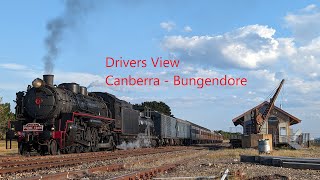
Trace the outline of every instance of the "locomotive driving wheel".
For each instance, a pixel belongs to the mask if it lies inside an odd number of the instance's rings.
[[[114,140],[113,141],[113,136],[110,137],[111,150],[114,151],[116,150],[116,144]]]
[[[83,147],[81,152],[88,153],[86,152],[90,152],[90,147]]]
[[[48,144],[48,150],[49,154],[53,155],[57,155],[58,153],[58,145],[56,141],[57,140],[53,140],[52,138]]]
[[[98,146],[99,138],[98,140],[99,136],[98,138],[98,132],[96,128],[92,128],[91,131],[91,149],[94,153],[95,152],[99,150]]]
[[[19,153],[24,156],[30,156],[30,151],[29,153],[27,143],[22,142],[20,143],[19,144],[19,148],[18,146],[19,150]]]
[[[66,147],[65,152],[68,154],[74,153],[76,149],[75,150],[75,146],[71,145],[73,146],[70,146]]]
[[[77,153],[81,153],[83,150],[82,146],[80,145],[79,145],[75,147],[75,152]]]
[[[82,152],[90,152],[91,148],[91,135],[92,137],[91,132],[91,130],[88,126],[85,131],[85,135],[84,140],[90,142],[90,146],[83,146],[83,148]]]

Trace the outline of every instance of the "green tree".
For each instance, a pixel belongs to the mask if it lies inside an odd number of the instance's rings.
[[[226,139],[231,139],[237,137],[237,138],[241,137],[241,133],[237,132],[236,133],[223,131],[224,130],[220,130],[216,131],[216,132],[221,134],[223,137],[223,139],[228,140]]]
[[[11,112],[10,107],[10,103],[2,103],[2,98],[0,98],[0,139],[4,139],[5,133],[7,129],[7,125],[9,120],[14,120],[14,113]]]
[[[171,113],[171,109],[168,105],[161,101],[160,102],[154,101],[147,101],[145,102],[144,102],[140,104],[136,104],[134,105],[136,109],[140,109],[146,107],[151,108],[151,109],[162,113],[169,116],[174,116]]]

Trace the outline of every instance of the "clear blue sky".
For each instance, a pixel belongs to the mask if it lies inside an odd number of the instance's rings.
[[[319,119],[320,81],[319,75],[320,65],[320,20],[319,1],[255,1],[251,0],[241,1],[204,1],[145,1],[141,0],[99,1],[78,1],[80,4],[94,6],[87,11],[81,10],[66,17],[65,1],[16,1],[0,1],[0,94],[5,102],[13,103],[17,91],[23,90],[37,77],[41,77],[44,72],[43,58],[46,53],[45,38],[49,35],[45,25],[51,20],[58,17],[72,21],[61,33],[61,37],[57,44],[60,52],[54,62],[55,84],[70,80],[86,86],[94,82],[95,86],[90,90],[108,91],[123,99],[136,103],[149,100],[165,101],[171,108],[176,117],[189,120],[215,130],[220,129],[227,130],[233,126],[231,119],[266,99],[284,76],[287,80],[286,84],[277,104],[281,103],[284,110],[302,119],[302,124],[294,127],[318,136]],[[170,78],[174,74],[191,77],[209,77],[227,75],[246,77],[249,83],[246,87],[230,88],[209,87],[201,89],[191,87],[183,88],[168,86],[136,88],[126,87],[113,88],[102,86],[105,76],[110,74],[121,77],[134,76]],[[160,56],[168,59],[173,54],[184,63],[177,68],[166,69],[154,68],[114,68],[108,69],[104,67],[106,56],[117,57],[121,56],[125,59],[141,59]]]

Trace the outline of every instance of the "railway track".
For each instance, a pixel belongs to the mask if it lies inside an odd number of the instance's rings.
[[[112,152],[101,152],[93,153],[73,154],[69,156],[63,155],[65,156],[59,156],[37,157],[33,158],[31,157],[25,158],[19,159],[21,160],[16,159],[12,161],[0,162],[0,168],[1,166],[0,173],[1,175],[18,173],[21,172],[26,172],[52,168],[59,167],[63,167],[70,166],[98,161],[112,160],[113,159],[130,157],[131,156],[135,156],[151,154],[178,151],[185,149],[185,147],[168,147],[164,148],[155,148],[157,149],[152,148],[140,149],[128,150]]]
[[[111,180],[126,180],[145,179],[152,179],[150,178],[155,177],[159,174],[167,172],[172,170],[178,166],[196,157],[191,157],[193,158],[187,158],[180,161],[174,163],[170,163],[166,164],[156,167],[152,168],[144,169],[131,173],[126,174],[119,176],[111,178]]]
[[[150,164],[154,164],[163,159],[163,157],[157,158],[150,158],[140,159],[133,162],[127,163],[121,163],[109,164],[109,165],[90,168],[84,170],[72,171],[65,172],[48,175],[31,177],[26,180],[49,179],[63,179],[72,178],[70,179],[76,178],[76,179],[84,177],[94,173],[104,172],[104,173],[108,172],[126,170],[131,169],[129,170],[135,169],[134,166],[143,164],[146,165]],[[173,169],[179,165],[200,155],[194,155],[194,151],[188,152],[188,150],[184,150],[186,151],[181,151],[178,156],[177,154],[166,155],[166,159],[178,158],[182,158],[184,160],[179,160],[178,162],[170,164],[166,164],[151,168],[144,168],[141,170],[134,170],[134,172],[129,173],[122,176],[116,177],[111,178],[114,179],[125,179],[148,178],[153,177],[157,174],[168,171]],[[162,153],[163,151],[159,152],[153,152],[156,153]],[[167,150],[163,152],[168,152]],[[173,151],[168,151],[171,152]]]
[[[95,154],[96,155],[108,153],[112,153],[112,151],[102,151],[98,152],[92,152],[82,153],[64,154],[55,155],[39,156],[20,156],[22,155],[8,156],[0,157],[0,163],[8,162],[19,161],[27,161],[31,160],[31,161],[43,159],[51,159],[58,158],[69,157],[73,157],[84,156],[91,155]]]

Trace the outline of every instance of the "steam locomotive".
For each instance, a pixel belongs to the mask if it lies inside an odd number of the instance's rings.
[[[30,152],[36,152],[42,154],[74,153],[104,150],[113,150],[123,143],[134,142],[138,142],[140,147],[147,146],[174,145],[188,145],[198,143],[210,143],[222,141],[222,136],[207,129],[190,122],[167,116],[155,111],[145,108],[140,108],[134,107],[128,102],[118,99],[114,95],[104,92],[94,92],[88,93],[87,88],[76,83],[64,83],[57,85],[53,85],[54,75],[44,75],[43,79],[37,78],[28,87],[26,92],[22,91],[16,93],[16,120],[9,123],[9,131],[14,131],[17,137],[19,146],[19,152],[24,155],[30,154]]]

